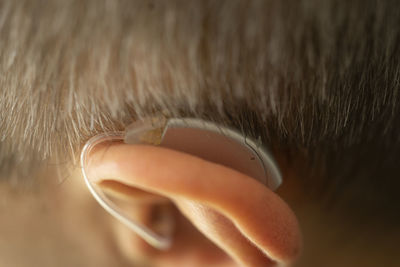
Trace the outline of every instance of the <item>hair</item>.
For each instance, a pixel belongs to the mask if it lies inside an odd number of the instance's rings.
[[[245,1],[101,1],[97,0],[81,1],[36,1],[0,1],[0,176],[24,181],[34,180],[36,170],[51,162],[72,161],[88,138],[102,132],[122,129],[133,121],[150,116],[194,117],[206,119],[237,128],[283,153],[303,180],[303,186],[325,200],[342,198],[345,207],[353,211],[363,206],[375,207],[369,214],[399,217],[393,210],[397,206],[400,166],[397,162],[400,157],[400,64],[400,5],[398,1],[341,0]],[[298,158],[304,159],[300,165],[296,163]]]

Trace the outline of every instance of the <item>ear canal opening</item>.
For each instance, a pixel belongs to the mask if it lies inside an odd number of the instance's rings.
[[[141,224],[160,236],[171,237],[174,235],[175,225],[173,206],[174,206],[170,199],[156,194],[132,187],[120,182],[113,180],[102,180],[98,185],[107,197],[118,206],[121,211],[128,215],[131,220]]]

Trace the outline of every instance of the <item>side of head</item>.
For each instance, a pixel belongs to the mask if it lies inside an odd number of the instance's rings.
[[[99,133],[123,129],[133,121],[149,116],[188,117],[202,118],[235,128],[247,135],[260,140],[271,148],[282,170],[284,181],[275,197],[297,217],[304,236],[304,251],[300,263],[327,266],[326,259],[334,266],[356,263],[373,266],[377,261],[395,265],[393,241],[398,237],[398,174],[400,170],[397,161],[400,155],[399,60],[397,56],[400,39],[398,4],[390,1],[310,1],[131,1],[111,2],[91,1],[67,3],[63,1],[42,1],[43,5],[26,1],[4,1],[0,13],[4,20],[0,27],[0,138],[0,156],[1,176],[22,185],[53,178],[39,176],[49,164],[74,163],[84,143],[91,137]],[[269,222],[255,221],[258,227]],[[211,238],[220,247],[225,247]]]

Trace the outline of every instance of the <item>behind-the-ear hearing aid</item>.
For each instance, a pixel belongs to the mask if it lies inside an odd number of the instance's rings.
[[[263,145],[233,129],[212,122],[191,118],[172,118],[168,119],[151,119],[138,121],[128,126],[124,132],[114,132],[101,134],[90,139],[83,148],[81,155],[81,161],[82,171],[85,182],[93,196],[103,208],[154,247],[160,249],[168,249],[172,242],[172,235],[163,235],[134,220],[110,198],[100,186],[90,180],[86,170],[88,157],[93,148],[97,145],[106,142],[115,141],[124,142],[128,144],[147,144],[160,146],[190,154],[232,168],[258,180],[272,190],[276,190],[280,185],[282,181],[280,172],[274,160]]]

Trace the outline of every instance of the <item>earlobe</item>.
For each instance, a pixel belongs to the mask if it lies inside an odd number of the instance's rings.
[[[281,198],[264,185],[252,178],[230,168],[184,153],[160,147],[141,145],[131,145],[118,143],[98,150],[90,155],[90,164],[87,169],[93,182],[100,183],[105,180],[110,180],[130,188],[135,188],[170,199],[191,222],[206,236],[233,258],[236,262],[246,266],[268,266],[276,263],[285,265],[294,261],[300,252],[301,244],[301,235],[296,218],[291,210]]]

